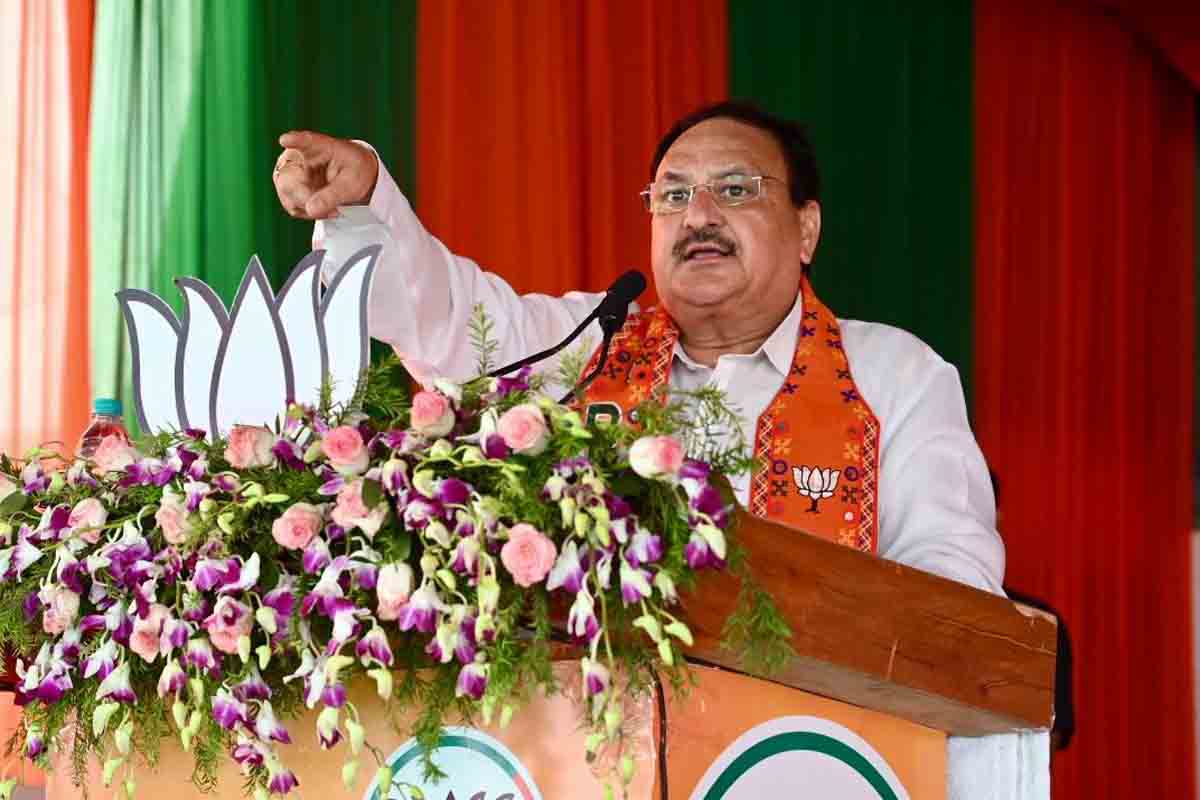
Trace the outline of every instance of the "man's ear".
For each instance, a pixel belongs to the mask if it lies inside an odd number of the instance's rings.
[[[821,228],[821,211],[819,203],[814,200],[810,200],[802,208],[795,210],[799,218],[801,230],[801,262],[806,265],[811,264],[819,240]]]

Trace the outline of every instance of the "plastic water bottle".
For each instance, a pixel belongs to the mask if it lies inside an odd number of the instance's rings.
[[[77,458],[92,458],[105,436],[118,435],[129,443],[129,435],[122,418],[122,405],[119,400],[111,398],[96,398],[93,405],[93,412],[88,426],[82,435],[77,450]]]

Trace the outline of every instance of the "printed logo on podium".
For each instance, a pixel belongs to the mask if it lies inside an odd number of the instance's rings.
[[[811,716],[789,716],[768,721],[752,728],[731,744],[709,768],[691,796],[691,800],[758,800],[762,798],[805,797],[836,797],[840,800],[908,800],[909,795],[883,757],[863,739],[848,729],[831,721]]]
[[[542,795],[528,770],[504,744],[479,730],[463,727],[446,727],[433,760],[447,776],[437,783],[424,781],[420,749],[415,739],[409,739],[388,757],[387,762],[393,770],[393,784],[389,794],[382,793],[375,779],[368,788],[362,800],[406,800],[414,795],[408,787],[417,786],[427,800],[542,800]]]

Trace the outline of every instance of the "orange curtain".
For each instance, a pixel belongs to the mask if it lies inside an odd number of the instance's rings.
[[[1008,585],[1045,599],[1062,613],[1073,640],[1077,736],[1053,766],[1054,798],[1189,798],[1195,796],[1190,555],[1195,239],[1195,97],[1192,87],[1114,18],[1082,5],[1035,0],[977,0],[975,25],[976,223],[976,301],[975,418],[982,447],[1001,480],[1002,529],[1008,548]]]
[[[71,449],[86,423],[89,403],[88,280],[86,212],[86,165],[93,9],[91,0],[9,0],[0,5],[0,153],[0,247],[0,393],[0,452],[20,453],[37,444],[59,441]]]
[[[675,119],[695,107],[724,98],[728,89],[727,0],[617,0],[610,2],[428,0],[418,7],[416,125],[417,209],[426,226],[456,252],[505,277],[520,292],[562,293],[574,289],[602,290],[625,269],[638,266],[649,276],[649,223],[637,194],[649,180],[649,161],[658,139]]]

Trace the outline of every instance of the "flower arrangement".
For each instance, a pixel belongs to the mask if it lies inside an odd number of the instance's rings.
[[[657,669],[682,682],[681,648],[693,639],[672,608],[699,570],[723,568],[730,557],[731,498],[717,478],[749,465],[737,446],[719,450],[696,421],[695,402],[721,409],[719,397],[699,395],[690,405],[649,401],[639,411],[639,427],[586,425],[577,411],[549,400],[528,373],[458,385],[439,380],[409,399],[395,359],[373,366],[345,408],[290,406],[276,429],[236,426],[225,440],[210,441],[199,429],[154,436],[135,447],[116,437],[106,439],[92,458],[47,471],[43,449],[22,461],[0,458],[0,644],[25,656],[17,665],[24,753],[43,761],[50,748],[66,748],[79,772],[92,756],[102,759],[104,778],[134,795],[133,749],[153,762],[162,739],[173,735],[195,757],[197,783],[211,784],[220,759],[236,760],[256,798],[286,794],[297,785],[283,746],[299,735],[282,721],[303,708],[319,711],[316,734],[324,749],[346,744],[344,782],[352,788],[365,758],[382,762],[347,698],[346,681],[365,675],[389,704],[419,711],[414,733],[425,748],[427,771],[446,715],[506,721],[531,689],[555,690],[550,665],[554,608],[561,609],[567,636],[581,648],[589,757],[605,746],[621,750],[621,693],[646,687]],[[622,780],[631,778],[632,758],[615,759]],[[392,785],[386,766],[379,766],[380,786]]]

